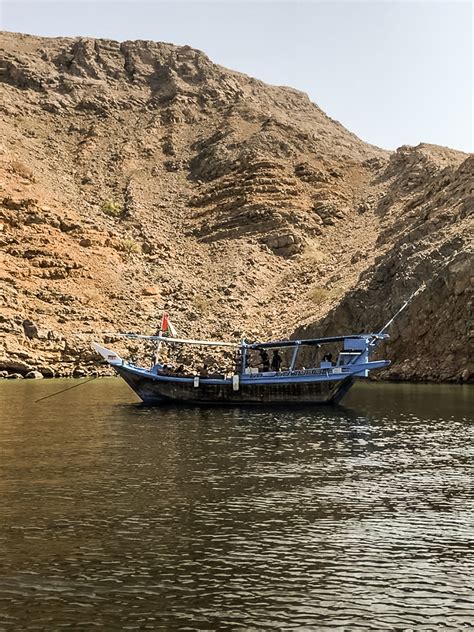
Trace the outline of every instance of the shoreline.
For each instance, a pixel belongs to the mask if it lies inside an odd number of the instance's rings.
[[[5,382],[27,381],[36,382],[45,380],[47,381],[70,380],[83,380],[92,378],[99,379],[122,379],[114,373],[99,373],[92,371],[79,375],[33,376],[29,377],[20,374],[0,375],[0,383]],[[381,378],[372,377],[366,378],[357,378],[357,382],[388,384],[437,385],[448,385],[469,386],[474,385],[474,380],[471,376],[468,380],[459,379],[443,380],[425,379]]]

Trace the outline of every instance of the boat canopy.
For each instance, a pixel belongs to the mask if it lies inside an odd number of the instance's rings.
[[[157,336],[149,336],[132,333],[107,333],[105,335],[135,339],[151,340],[171,344],[185,344],[202,346],[221,347],[227,347],[238,348],[242,343],[233,342],[213,341],[193,339],[182,339],[173,337],[156,335]]]
[[[254,343],[245,345],[249,349],[278,348],[300,346],[314,346],[338,342],[353,339],[353,340],[370,339],[376,337],[376,334],[361,334],[359,335],[349,335],[325,337],[311,339],[289,340],[290,339],[284,340],[268,342]]]
[[[289,339],[276,341],[248,343],[246,341],[236,342],[213,341],[194,339],[184,339],[158,335],[154,336],[149,336],[132,333],[108,333],[105,335],[135,339],[139,339],[156,341],[168,344],[184,344],[214,347],[224,347],[237,348],[241,347],[252,350],[258,350],[266,348],[279,348],[301,346],[315,346],[350,340],[372,340],[388,338],[388,334],[365,334],[325,337],[310,339],[291,340]]]

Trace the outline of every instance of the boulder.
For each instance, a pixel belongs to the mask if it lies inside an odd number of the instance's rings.
[[[15,374],[19,373],[23,375],[34,369],[33,367],[26,363],[21,360],[12,359],[8,358],[0,358],[0,370]]]
[[[75,367],[73,371],[72,376],[73,378],[77,378],[86,377],[88,374],[86,370],[82,367]]]
[[[158,287],[154,285],[150,286],[144,287],[142,291],[143,295],[148,296],[154,296],[159,295],[160,292]]]
[[[25,376],[24,375],[25,379],[43,379],[43,377],[42,373],[36,370],[31,370],[33,371],[29,371]]]
[[[142,245],[142,252],[145,254],[152,254],[154,249],[154,247],[152,243],[148,242],[144,242]]]
[[[55,373],[54,369],[50,366],[41,366],[37,368],[40,373],[41,373],[44,378],[53,378],[55,377]]]
[[[27,338],[32,339],[38,338],[38,329],[34,322],[28,319],[26,319],[22,322],[23,326],[24,332]]]
[[[51,341],[62,341],[63,339],[62,335],[59,333],[52,330],[49,330],[47,334],[47,339]]]
[[[272,233],[264,238],[264,243],[276,254],[283,256],[292,256],[301,250],[302,246],[301,241],[297,235],[292,233]]]

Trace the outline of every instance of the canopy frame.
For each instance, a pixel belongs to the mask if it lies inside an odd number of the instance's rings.
[[[355,339],[359,340],[364,339],[368,341],[372,339],[384,339],[390,336],[387,334],[377,334],[367,333],[369,334],[347,335],[324,337],[311,339],[287,340],[253,343],[249,344],[245,343],[246,347],[250,349],[279,348],[299,346],[316,346],[338,342],[342,342],[349,339]]]
[[[152,336],[148,336],[140,334],[130,333],[116,333],[108,332],[105,335],[132,339],[158,341],[167,344],[186,344],[200,346],[227,347],[237,348],[243,344],[241,343],[237,343],[221,341],[213,341],[193,339],[184,339],[158,335]]]
[[[107,332],[103,335],[141,340],[149,340],[171,345],[176,344],[216,347],[221,347],[237,349],[241,348],[243,352],[247,353],[247,350],[259,350],[263,349],[308,346],[317,346],[350,340],[359,340],[364,339],[369,343],[373,344],[378,340],[382,340],[388,338],[389,334],[381,333],[375,334],[371,333],[367,334],[347,335],[295,340],[290,339],[266,342],[259,342],[249,343],[244,340],[237,342],[217,341],[177,338],[159,335],[149,336],[133,333],[119,333]]]

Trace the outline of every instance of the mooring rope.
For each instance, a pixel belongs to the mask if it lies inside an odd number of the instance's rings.
[[[98,378],[100,376],[95,376],[85,381],[67,388],[61,390],[51,394],[43,397],[33,401],[35,402],[33,403],[37,403],[65,392],[86,384]]]

